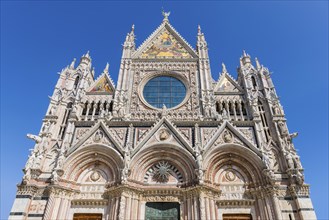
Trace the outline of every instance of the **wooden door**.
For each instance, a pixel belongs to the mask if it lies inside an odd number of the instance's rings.
[[[223,220],[252,220],[252,216],[249,214],[223,214]]]
[[[75,213],[73,217],[73,220],[102,220],[102,214],[96,213]]]

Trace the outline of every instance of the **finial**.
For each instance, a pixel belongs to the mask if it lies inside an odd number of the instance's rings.
[[[106,66],[103,72],[104,72],[108,73],[109,71],[108,72],[109,68],[109,63],[107,62]]]
[[[135,27],[134,23],[131,28],[131,31],[133,34]]]
[[[199,24],[198,27],[198,34],[201,34],[201,28]]]
[[[89,49],[86,54],[85,54],[82,56],[90,59],[91,58],[89,53]]]
[[[261,66],[257,57],[255,58],[256,66],[257,69],[261,69]]]
[[[222,63],[222,73],[227,73],[227,71],[226,67],[224,63]]]
[[[164,17],[163,21],[166,22],[168,22],[169,21],[168,17],[170,16],[170,12],[165,12],[163,8],[162,13],[162,14]]]
[[[245,50],[243,50],[243,57],[246,57],[247,55]]]
[[[70,69],[74,69],[76,58],[74,58],[70,65]]]

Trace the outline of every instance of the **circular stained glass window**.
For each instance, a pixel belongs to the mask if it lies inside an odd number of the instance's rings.
[[[162,108],[164,104],[168,108],[172,108],[180,104],[184,99],[186,95],[186,87],[181,81],[176,78],[169,76],[159,76],[152,79],[148,81],[144,87],[143,92],[144,99],[151,105],[156,108]]]

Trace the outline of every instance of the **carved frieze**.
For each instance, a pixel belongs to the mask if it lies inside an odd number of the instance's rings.
[[[255,130],[251,127],[239,127],[238,130],[243,134],[245,138],[253,144],[256,145],[256,141],[254,131]]]

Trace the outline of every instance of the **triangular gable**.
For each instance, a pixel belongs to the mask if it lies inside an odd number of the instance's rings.
[[[77,143],[68,150],[67,155],[68,156],[69,155],[79,148],[90,144],[103,144],[108,145],[112,147],[123,155],[123,151],[119,144],[112,136],[102,121],[100,121],[91,129],[82,136]]]
[[[87,90],[89,94],[106,94],[106,95],[110,94],[114,94],[115,89],[113,81],[108,74],[104,72],[104,73],[100,75],[100,76]]]
[[[222,73],[217,83],[214,88],[215,93],[216,92],[223,93],[240,93],[243,91],[241,87],[239,85],[228,73],[224,72],[225,73]]]
[[[193,153],[193,149],[189,143],[189,142],[172,123],[165,118],[163,118],[153,126],[144,136],[138,143],[133,153],[134,154],[140,150],[143,146],[147,145],[150,141],[155,140],[159,143],[163,142],[164,143],[175,143],[175,142],[184,147],[191,153]]]
[[[174,59],[180,58],[184,59],[193,58],[198,58],[197,54],[195,51],[180,35],[168,22],[163,22],[144,42],[136,51],[133,55],[133,58],[150,59],[171,59],[176,58]]]
[[[220,144],[235,143],[241,145],[243,145],[249,148],[253,151],[258,155],[261,156],[261,154],[259,150],[240,132],[231,124],[227,121],[225,121],[217,130],[208,143],[205,145],[204,150],[206,151],[212,146],[216,143]]]

